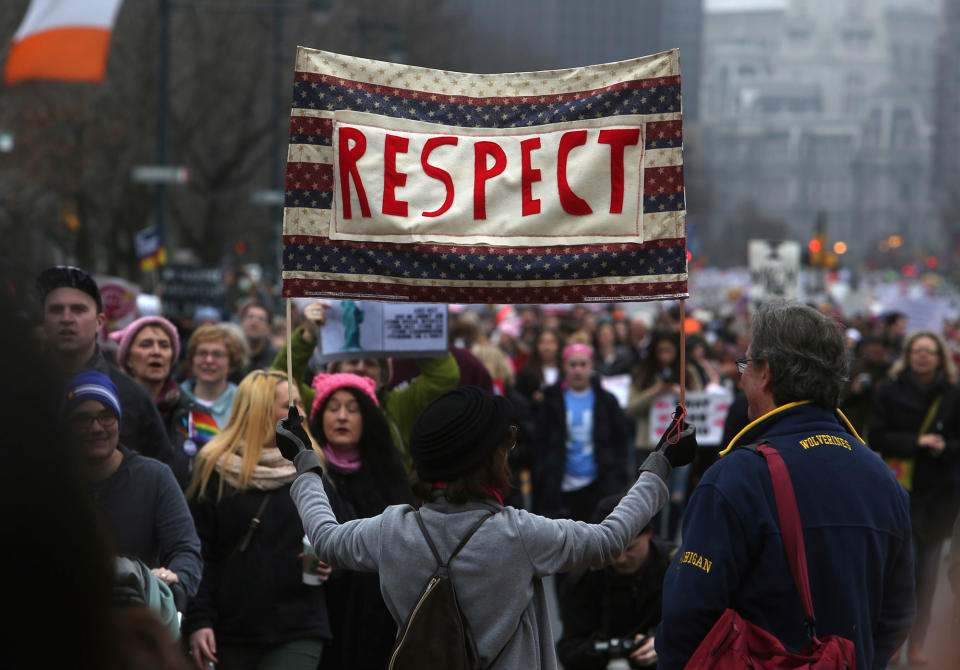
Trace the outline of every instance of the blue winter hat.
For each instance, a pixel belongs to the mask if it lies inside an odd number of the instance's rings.
[[[90,370],[77,374],[67,383],[60,413],[61,418],[65,417],[78,406],[88,400],[97,400],[115,411],[119,420],[122,414],[118,391],[117,387],[110,378],[102,373]]]

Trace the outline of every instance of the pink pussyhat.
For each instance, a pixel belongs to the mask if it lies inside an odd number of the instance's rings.
[[[147,326],[155,326],[167,333],[171,340],[172,356],[172,364],[176,364],[179,358],[180,346],[180,339],[176,327],[168,320],[159,316],[145,316],[134,321],[124,328],[109,334],[110,339],[119,343],[117,355],[117,363],[120,368],[126,371],[126,362],[132,342],[141,329]]]
[[[310,417],[314,418],[323,406],[327,398],[336,391],[346,387],[354,388],[364,393],[372,399],[375,404],[379,407],[379,402],[376,396],[376,384],[373,379],[349,373],[336,373],[332,374],[318,374],[313,381],[313,386],[317,391],[311,408]]]
[[[576,354],[585,354],[589,357],[593,356],[593,348],[585,344],[576,343],[568,346],[563,350],[562,356],[562,360],[566,360],[570,356]]]

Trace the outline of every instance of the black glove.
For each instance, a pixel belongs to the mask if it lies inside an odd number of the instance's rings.
[[[288,416],[277,423],[276,434],[276,443],[282,455],[296,465],[299,474],[320,467],[319,458],[312,448],[311,441],[302,425],[303,419],[295,406],[289,408]]]
[[[695,426],[683,422],[678,434],[676,425],[682,420],[683,412],[682,407],[678,405],[674,414],[673,420],[661,437],[655,450],[651,453],[640,467],[640,472],[649,471],[656,474],[666,481],[672,468],[690,464],[695,456],[697,447]]]
[[[681,428],[677,434],[677,424],[682,413],[680,407],[678,406],[671,424],[661,437],[656,449],[667,457],[672,467],[678,467],[689,465],[693,460],[696,454],[697,444],[695,426],[683,422]]]

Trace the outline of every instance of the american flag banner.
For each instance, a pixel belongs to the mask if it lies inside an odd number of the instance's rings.
[[[441,303],[548,303],[687,298],[680,75],[677,50],[615,63],[553,71],[499,74],[456,73],[345,56],[301,47],[298,51],[287,162],[283,246],[283,295]]]

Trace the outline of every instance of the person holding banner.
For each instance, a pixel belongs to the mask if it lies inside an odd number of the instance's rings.
[[[889,371],[890,379],[877,388],[869,425],[870,445],[882,455],[905,489],[910,492],[910,505],[916,556],[917,618],[910,633],[908,659],[912,663],[923,663],[926,657],[923,651],[944,540],[949,537],[952,523],[958,511],[957,469],[960,465],[960,389],[957,385],[958,373],[941,335],[931,331],[916,331],[907,337],[899,357]]]
[[[327,500],[318,456],[309,447],[309,438],[295,409],[277,425],[277,445],[301,473],[290,491],[318,557],[338,567],[377,573],[386,604],[398,624],[408,619],[436,565],[417,518],[424,524],[442,556],[449,556],[471,527],[490,515],[449,565],[459,604],[475,638],[480,659],[487,670],[543,669],[555,670],[558,666],[542,578],[558,572],[609,564],[641,530],[668,497],[665,482],[671,468],[689,461],[697,445],[692,430],[684,430],[677,439],[665,442],[640,468],[638,478],[614,510],[599,525],[545,518],[500,503],[510,484],[508,455],[517,437],[510,401],[469,386],[450,391],[429,405],[418,418],[411,434],[411,452],[426,502],[418,511],[407,505],[392,505],[375,517],[339,524]]]
[[[333,363],[328,366],[328,371],[355,374],[371,378],[375,382],[377,398],[390,426],[393,443],[402,455],[405,465],[409,467],[409,455],[407,447],[407,436],[419,412],[434,399],[456,386],[459,380],[459,369],[452,355],[448,353],[444,356],[415,359],[421,373],[403,389],[386,390],[385,386],[390,378],[391,364],[388,358],[364,358]],[[292,374],[298,385],[301,396],[306,404],[312,406],[315,396],[315,390],[306,380],[308,364],[317,345],[318,329],[326,323],[325,302],[319,301],[307,307],[304,314],[305,322],[292,333],[290,347],[292,354]],[[277,370],[287,370],[287,347],[283,346],[279,352],[272,367]]]

